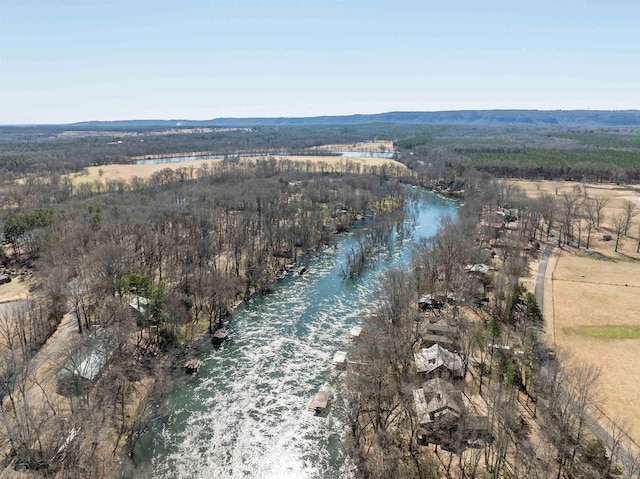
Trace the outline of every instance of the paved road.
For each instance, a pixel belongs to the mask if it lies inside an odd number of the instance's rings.
[[[554,240],[547,244],[543,252],[541,260],[538,269],[534,293],[541,309],[544,313],[544,294],[546,273],[549,259],[553,251],[557,245],[557,240]],[[585,426],[590,430],[592,434],[607,446],[609,446],[614,443],[614,438],[593,416],[588,414],[585,418]],[[636,457],[630,449],[620,444],[617,452],[619,460],[626,464],[631,464],[635,462]],[[632,477],[639,477],[635,473]]]
[[[554,240],[547,244],[543,252],[541,260],[538,269],[534,293],[539,304],[540,310],[544,312],[544,291],[546,274],[548,263],[550,256],[557,244],[557,240]]]

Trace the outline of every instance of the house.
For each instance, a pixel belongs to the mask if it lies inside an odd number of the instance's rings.
[[[436,322],[423,322],[418,325],[418,335],[422,342],[422,347],[429,347],[436,343],[438,343],[450,349],[454,349],[456,341],[458,337],[458,329],[454,326],[449,325],[444,319]]]
[[[414,399],[419,425],[428,424],[434,422],[438,417],[451,416],[459,417],[463,408],[460,392],[455,390],[453,384],[441,378],[437,377],[423,383],[421,388],[414,390]]]
[[[507,211],[501,210],[497,210],[496,212],[495,210],[495,215],[505,223],[509,223],[517,221],[518,217],[514,215]]]
[[[453,340],[446,336],[439,335],[435,334],[424,333],[420,333],[421,345],[424,347],[428,347],[432,346],[437,343],[445,346],[449,348],[454,348],[455,344],[454,344]]]
[[[435,378],[425,382],[421,388],[414,390],[414,401],[419,427],[417,434],[417,440],[419,444],[426,445],[431,442],[444,446],[450,446],[459,441],[459,433],[464,412],[464,406],[461,392],[455,389],[451,383],[440,378]]]
[[[418,431],[418,442],[424,445],[430,442],[437,443],[450,448],[461,448],[465,444],[481,440],[487,441],[491,437],[486,404],[480,396],[468,396],[462,391],[456,389],[453,384],[441,378],[434,378],[423,383],[422,387],[414,390],[414,404],[420,429]]]
[[[445,379],[455,379],[464,377],[465,372],[462,360],[458,354],[453,353],[436,343],[432,347],[422,349],[414,355],[417,372],[424,374],[425,378],[429,379],[437,377],[441,377]]]
[[[419,328],[419,332],[425,334],[439,334],[450,338],[454,338],[458,336],[458,331],[457,327],[449,325],[443,320],[432,323],[425,322],[420,324]]]

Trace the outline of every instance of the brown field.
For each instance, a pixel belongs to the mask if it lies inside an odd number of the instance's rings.
[[[78,173],[71,175],[74,183],[77,184],[96,181],[115,180],[128,180],[135,177],[147,179],[155,173],[167,168],[176,170],[180,168],[191,168],[198,169],[203,165],[216,163],[222,161],[217,159],[209,159],[205,160],[192,160],[181,162],[157,164],[114,164],[99,166],[87,167],[88,174]]]
[[[85,169],[89,174],[79,173],[71,175],[74,184],[91,183],[95,181],[118,180],[129,180],[135,177],[147,179],[155,173],[167,168],[175,170],[183,168],[197,170],[204,165],[208,165],[222,161],[218,159],[204,159],[171,163],[153,164],[115,164],[89,167]],[[281,159],[298,162],[307,162],[318,163],[323,162],[330,165],[337,165],[341,162],[349,161],[357,163],[375,166],[386,164],[399,166],[405,168],[402,164],[391,159],[377,158],[346,158],[334,156],[276,156],[277,160]],[[265,157],[255,157],[253,158],[243,158],[242,161],[256,161]]]
[[[17,300],[26,299],[29,295],[29,289],[32,284],[31,277],[20,276],[13,278],[12,282],[0,285],[0,303]]]
[[[610,419],[623,426],[636,443],[640,443],[640,341],[637,334],[640,327],[640,254],[636,253],[640,220],[640,185],[619,186],[610,184],[584,184],[572,182],[532,181],[513,181],[531,196],[538,196],[544,192],[553,194],[580,190],[590,196],[602,195],[610,199],[602,226],[593,236],[590,250],[565,247],[561,252],[557,249],[548,269],[545,290],[546,341],[567,352],[573,362],[597,364],[603,371],[599,383],[599,400],[602,412]],[[611,234],[611,216],[621,213],[624,200],[638,200],[639,215],[635,217],[629,230],[630,238],[622,238],[618,254],[614,252],[615,241],[605,242],[601,240],[603,234]]]
[[[314,147],[312,149],[332,151],[343,151],[366,152],[389,152],[393,151],[393,141],[368,141],[366,142],[361,142],[350,144],[331,144]]]

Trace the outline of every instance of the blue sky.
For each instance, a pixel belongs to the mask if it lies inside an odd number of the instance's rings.
[[[60,123],[76,121],[151,118],[165,119],[264,116],[305,116],[393,111],[510,108],[566,109],[640,109],[640,0],[437,1],[241,0],[0,0],[0,123]]]

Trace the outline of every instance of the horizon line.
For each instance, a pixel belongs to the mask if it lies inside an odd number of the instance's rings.
[[[72,126],[85,123],[109,123],[132,122],[209,122],[225,120],[295,120],[327,118],[349,118],[361,116],[373,117],[390,114],[458,113],[465,112],[547,112],[551,113],[564,112],[590,112],[613,113],[619,112],[630,113],[640,113],[640,108],[616,109],[592,109],[586,108],[564,109],[508,108],[485,108],[483,109],[461,109],[439,110],[395,110],[371,113],[329,114],[306,116],[225,116],[201,119],[185,118],[122,118],[110,120],[95,119],[56,123],[0,123],[0,127],[27,127],[46,126],[57,127]]]

